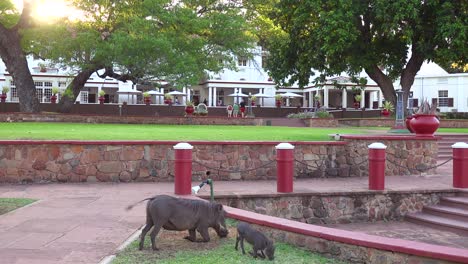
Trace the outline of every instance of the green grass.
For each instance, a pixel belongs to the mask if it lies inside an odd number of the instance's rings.
[[[267,126],[213,126],[191,125],[144,125],[122,124],[91,124],[69,123],[0,123],[0,139],[9,140],[17,139],[80,140],[169,140],[180,141],[184,140],[219,141],[229,140],[230,141],[312,141],[329,140],[328,134],[365,134],[370,128],[306,128]],[[389,128],[373,128],[371,129],[385,130]]]
[[[11,211],[29,204],[34,202],[37,201],[33,199],[21,198],[0,198],[0,215],[4,214]]]
[[[111,264],[129,264],[133,263],[146,264],[152,263],[165,264],[177,264],[181,263],[188,264],[220,264],[218,263],[228,264],[241,263],[239,264],[258,263],[281,263],[294,264],[299,263],[308,264],[343,263],[333,259],[329,259],[302,249],[294,247],[290,245],[282,243],[276,243],[275,257],[274,261],[255,259],[246,252],[251,251],[251,247],[248,243],[244,243],[246,254],[244,255],[241,253],[240,246],[238,251],[234,250],[235,242],[235,238],[223,239],[218,247],[207,250],[180,250],[172,256],[161,256],[161,254],[155,254],[149,249],[150,245],[149,239],[146,239],[145,250],[141,251],[137,250],[138,243],[134,242],[117,256]]]
[[[468,133],[468,128],[439,128],[436,133]]]

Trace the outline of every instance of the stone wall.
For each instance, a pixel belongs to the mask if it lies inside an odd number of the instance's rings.
[[[383,250],[371,247],[367,247],[356,244],[348,243],[344,243],[313,236],[290,232],[261,225],[252,224],[252,226],[274,240],[283,242],[307,249],[308,251],[319,253],[325,256],[337,259],[351,263],[363,263],[380,264],[387,263],[410,264],[421,264],[436,263],[441,264],[460,263],[451,261],[438,259],[433,256],[429,257],[417,256],[389,250]]]
[[[0,141],[0,182],[83,182],[106,181],[172,181],[174,176],[174,153],[173,146],[179,142],[134,141]],[[435,138],[417,140],[415,137],[401,137],[398,141],[382,138],[348,138],[343,136],[344,141],[320,142],[294,142],[295,172],[294,176],[298,178],[368,176],[367,146],[372,142],[381,141],[388,145],[388,160],[400,164],[396,167],[387,161],[386,176],[414,173],[413,168],[423,167],[434,163],[437,155],[437,143]],[[200,181],[204,176],[206,171],[211,171],[210,177],[216,180],[276,180],[276,151],[274,147],[280,142],[191,142],[193,146],[193,181]],[[409,170],[403,166],[409,166]]]
[[[337,164],[352,164],[350,167],[350,175],[368,176],[368,146],[375,142],[380,142],[387,146],[386,153],[386,175],[418,175],[433,174],[437,171],[434,167],[437,163],[438,146],[437,141],[440,138],[430,137],[398,136],[373,136],[351,135],[345,135],[340,138],[348,143],[345,147],[344,151],[347,155],[338,155]]]
[[[377,193],[369,192],[357,193],[319,194],[281,195],[274,195],[267,197],[263,196],[261,197],[217,196],[216,200],[223,204],[233,207],[253,212],[297,221],[310,224],[336,224],[370,222],[396,220],[401,220],[408,213],[421,211],[424,206],[438,204],[441,196],[452,196],[453,192],[449,191],[431,192],[433,193],[423,191],[417,192],[413,191],[412,193]]]
[[[307,119],[303,119],[303,120],[307,127],[337,127],[338,125],[338,120],[333,118],[309,118]]]

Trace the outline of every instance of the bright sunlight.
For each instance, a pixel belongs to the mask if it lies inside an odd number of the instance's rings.
[[[75,9],[69,5],[68,1],[60,0],[13,0],[13,2],[19,11],[22,9],[24,1],[31,1],[33,4],[33,12],[34,17],[41,21],[47,22],[59,18],[67,17],[71,20],[75,19],[79,17],[79,12]]]

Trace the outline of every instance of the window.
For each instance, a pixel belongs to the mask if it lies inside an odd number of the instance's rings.
[[[43,100],[43,89],[41,88],[37,89],[36,87],[36,94],[38,99],[41,104],[43,102],[42,98]]]
[[[453,107],[453,98],[449,98],[448,95],[448,90],[439,90],[438,93],[438,98],[437,102],[439,107]]]
[[[66,87],[67,85],[67,83],[65,82],[59,82],[58,85],[60,87]]]
[[[88,103],[88,91],[81,91],[80,94],[80,103]]]
[[[44,102],[49,102],[51,101],[50,98],[52,95],[52,89],[48,88],[46,88],[43,90],[44,96]]]
[[[42,87],[43,86],[43,82],[34,82],[34,85],[37,87]]]
[[[247,66],[247,59],[243,58],[239,58],[238,61],[238,66]]]
[[[52,87],[52,82],[44,82],[44,87]]]
[[[11,87],[11,101],[14,102],[19,102],[19,98],[17,92],[17,88],[15,87]]]

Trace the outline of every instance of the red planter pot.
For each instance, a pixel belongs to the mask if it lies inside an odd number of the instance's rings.
[[[382,113],[382,116],[387,117],[391,116],[390,115],[390,111],[386,110],[388,109],[383,109],[381,113]]]
[[[144,101],[146,105],[150,105],[151,103],[151,98],[150,97],[146,97],[145,96]]]
[[[281,107],[282,101],[280,100],[276,100],[276,107],[279,108]]]
[[[52,104],[55,104],[57,99],[57,97],[58,96],[55,95],[51,96],[50,100]]]
[[[413,118],[409,121],[411,129],[416,133],[416,136],[432,136],[438,128],[440,123],[436,116],[434,115],[422,115],[418,114],[413,116]]]
[[[255,106],[255,102],[252,101],[251,104],[251,106]]]
[[[7,95],[5,94],[1,94],[0,97],[1,102],[4,103],[6,102]]]
[[[410,123],[413,118],[413,115],[409,115],[411,116],[407,116],[405,120],[405,123],[406,127],[410,132],[411,133],[415,133],[413,129],[412,130],[411,125]]]
[[[192,106],[186,106],[185,109],[186,114],[188,115],[192,115],[194,112],[194,107]]]
[[[102,96],[98,98],[98,99],[100,103],[100,104],[104,104],[105,99],[106,98]]]
[[[164,102],[165,104],[172,105],[172,100],[170,99],[165,99]]]

